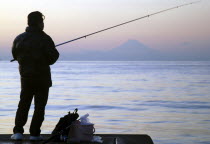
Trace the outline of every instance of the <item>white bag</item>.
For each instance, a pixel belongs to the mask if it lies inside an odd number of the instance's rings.
[[[82,141],[87,142],[91,142],[93,139],[93,135],[95,132],[94,124],[90,123],[87,117],[90,115],[86,114],[85,116],[81,117],[81,121],[77,120],[74,122],[72,124],[70,128],[69,134],[68,137],[68,141],[67,141],[68,143],[73,142],[80,142]]]

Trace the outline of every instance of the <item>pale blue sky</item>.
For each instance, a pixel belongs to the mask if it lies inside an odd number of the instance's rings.
[[[194,0],[113,0],[44,0],[8,0],[4,1],[2,0],[0,7],[0,18],[1,22],[0,33],[0,51],[10,51],[12,42],[16,35],[23,32],[27,24],[27,15],[32,11],[41,11],[46,16],[45,25],[45,32],[49,34],[57,44],[77,37],[86,34],[126,21],[152,13],[157,11],[193,1]],[[210,22],[210,3],[208,0],[204,0],[200,3],[184,7],[133,23],[103,33],[57,48],[62,51],[75,51],[85,49],[112,49],[130,39],[135,39],[147,45],[152,48],[164,51],[173,51],[180,50],[175,48],[183,43],[188,43],[192,46],[186,47],[186,51],[199,47],[200,50],[209,49],[210,51],[210,28],[209,30]]]

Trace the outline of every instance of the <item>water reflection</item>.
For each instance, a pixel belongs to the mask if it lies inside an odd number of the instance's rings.
[[[46,111],[46,117],[42,129],[42,133],[50,133],[55,126],[58,120],[70,110],[78,108],[80,115],[90,113],[90,119],[95,125],[97,133],[121,133],[144,134],[148,134],[154,139],[155,143],[165,144],[178,143],[200,143],[210,141],[209,135],[210,133],[210,99],[209,95],[210,91],[210,62],[60,62],[53,67],[52,72],[54,82],[54,86],[50,90],[50,95]],[[8,62],[2,62],[0,66],[3,70],[0,74],[0,84],[1,88],[0,95],[0,120],[1,124],[0,133],[12,133],[13,123],[19,97],[19,78],[16,64],[12,62],[11,67],[7,67]],[[29,122],[32,114],[34,105],[31,105]],[[30,123],[27,123],[25,129],[27,134]]]

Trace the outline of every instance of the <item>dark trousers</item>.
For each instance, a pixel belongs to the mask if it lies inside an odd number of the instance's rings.
[[[24,133],[24,131],[23,127],[26,123],[28,118],[28,114],[33,97],[34,99],[34,103],[35,105],[34,112],[30,127],[30,135],[33,136],[39,136],[41,132],[40,128],[44,119],[45,111],[45,107],[47,103],[49,90],[49,85],[47,85],[46,86],[45,81],[41,80],[29,79],[23,79],[22,77],[21,82],[21,88],[20,99],[18,107],[16,114],[15,122],[15,126],[13,130],[14,133]]]

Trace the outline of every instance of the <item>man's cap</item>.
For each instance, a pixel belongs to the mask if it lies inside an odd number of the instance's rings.
[[[28,25],[31,26],[35,26],[39,24],[39,23],[43,23],[43,21],[45,18],[45,17],[42,13],[38,11],[33,11],[35,12],[31,12],[28,16]]]

